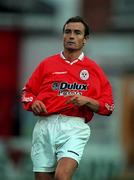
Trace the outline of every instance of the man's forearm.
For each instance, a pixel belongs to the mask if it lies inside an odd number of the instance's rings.
[[[89,99],[89,100],[86,105],[93,111],[96,112],[98,112],[99,108],[99,102],[97,100],[90,98]]]

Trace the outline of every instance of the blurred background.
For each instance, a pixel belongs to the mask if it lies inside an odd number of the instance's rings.
[[[112,116],[108,117],[95,115],[94,119],[90,124],[92,133],[89,141],[86,147],[81,163],[74,176],[74,180],[85,180],[134,179],[134,99],[134,0],[29,0],[25,1],[17,0],[0,0],[0,180],[33,180],[32,165],[30,157],[30,152],[32,131],[36,120],[32,113],[24,111],[20,102],[20,92],[27,79],[39,62],[45,57],[56,53],[62,51],[62,27],[66,20],[72,16],[80,15],[88,22],[91,28],[92,32],[87,44],[84,49],[86,55],[95,60],[104,70],[112,84],[115,101],[115,110]]]

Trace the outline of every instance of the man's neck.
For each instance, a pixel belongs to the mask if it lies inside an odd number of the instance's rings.
[[[71,62],[72,62],[77,59],[78,59],[79,55],[80,57],[81,51],[75,51],[77,52],[71,51],[73,52],[64,50],[63,53],[63,54],[66,59],[67,60]]]

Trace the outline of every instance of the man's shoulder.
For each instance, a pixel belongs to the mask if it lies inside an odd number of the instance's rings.
[[[85,63],[87,63],[91,65],[97,65],[96,61],[95,60],[90,58],[91,57],[85,56],[84,55],[84,59]]]
[[[53,54],[55,55],[48,56],[43,59],[42,60],[40,63],[41,67],[43,65],[47,66],[45,65],[52,65],[50,64],[56,61],[56,60],[60,58],[60,54],[59,53],[57,54]]]
[[[101,69],[102,71],[102,69],[101,65],[96,62],[96,60],[92,59],[87,56],[84,57],[85,64],[89,66],[91,68],[98,71],[99,70]]]
[[[52,61],[53,61],[60,57],[60,54],[58,53],[56,54],[55,54],[48,56],[43,59],[43,62]]]

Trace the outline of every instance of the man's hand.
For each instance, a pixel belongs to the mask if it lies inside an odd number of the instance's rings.
[[[43,102],[39,100],[35,100],[32,105],[31,108],[34,114],[36,115],[40,115],[40,113],[46,113],[47,115],[47,111],[45,106]]]
[[[72,103],[76,105],[77,106],[81,106],[86,105],[87,106],[95,112],[97,112],[99,109],[99,105],[98,101],[92,98],[86,97],[87,96],[78,95],[74,95],[69,97],[71,98],[68,100],[67,99],[67,103]]]
[[[71,98],[68,100],[67,99],[67,104],[70,103],[72,103],[78,106],[82,106],[88,103],[89,102],[89,98],[85,96],[79,95],[74,95],[69,97]]]

